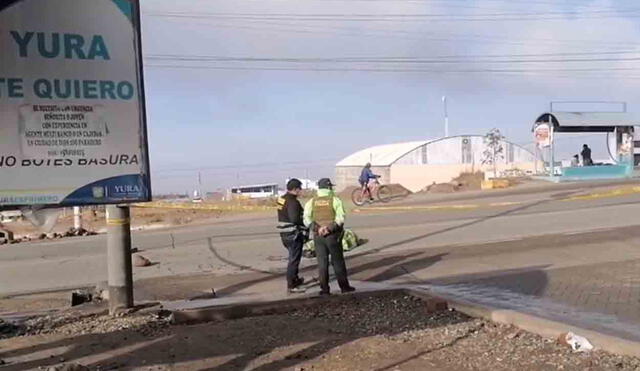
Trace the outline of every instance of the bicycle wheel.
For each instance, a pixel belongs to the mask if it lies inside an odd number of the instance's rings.
[[[391,188],[385,185],[383,185],[378,188],[377,195],[377,197],[380,202],[387,202],[391,200],[392,196],[392,192]]]
[[[362,189],[358,188],[354,189],[351,195],[352,202],[357,206],[363,206],[365,203],[365,199],[363,198]]]

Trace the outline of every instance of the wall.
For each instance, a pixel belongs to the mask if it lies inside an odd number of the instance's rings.
[[[464,172],[468,172],[488,170],[492,171],[493,167],[467,164],[431,165],[406,165],[394,164],[390,170],[390,182],[396,184],[401,184],[406,188],[413,192],[418,192],[434,182],[439,183],[444,183],[449,182]],[[529,171],[533,172],[535,169],[535,162],[522,162],[524,163],[502,164],[498,164],[497,168],[499,172],[508,169],[519,169],[523,171]],[[538,168],[541,168],[541,163]]]
[[[414,150],[406,154],[397,160],[394,164],[411,165],[444,165],[466,163],[464,164],[481,163],[484,158],[484,152],[487,148],[484,142],[484,136],[468,136],[451,137],[429,143]],[[497,161],[505,163],[520,162],[527,162],[534,161],[534,155],[521,147],[506,141],[501,142],[504,152],[503,157]]]

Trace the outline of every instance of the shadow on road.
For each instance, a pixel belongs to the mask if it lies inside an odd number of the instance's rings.
[[[390,249],[426,239],[430,237],[449,232],[458,231],[470,226],[480,224],[487,221],[517,213],[549,202],[556,198],[562,198],[577,192],[564,192],[553,195],[549,200],[543,200],[516,207],[457,225],[404,239],[382,246],[353,252],[348,254],[348,268],[350,276],[357,276],[361,273],[371,271],[371,275],[366,275],[356,278],[372,281],[383,281],[405,275],[412,277],[415,284],[420,281],[411,274],[417,271],[427,268],[443,259],[449,253],[429,254],[425,251],[404,253],[398,252],[389,257],[382,258],[376,260],[375,254]],[[275,272],[264,270],[248,265],[236,262],[221,255],[215,248],[213,237],[207,237],[208,248],[215,257],[224,263],[244,271],[255,273],[250,279],[240,280],[223,287],[216,286],[218,293],[222,295],[228,295],[271,280],[284,280],[284,271]],[[304,274],[314,274],[317,267],[315,264],[300,270]]]
[[[367,280],[380,281],[411,273],[434,264],[447,254],[440,254],[434,257],[429,256],[421,258],[413,264],[401,263],[408,258],[400,254],[394,257],[385,258],[378,262],[368,262],[362,268],[357,265],[349,268],[350,265],[356,264],[359,260],[382,251],[414,242],[424,240],[436,235],[463,229],[467,227],[485,222],[489,220],[506,216],[552,201],[550,200],[542,200],[529,204],[520,206],[461,224],[401,240],[379,247],[366,250],[348,255],[348,268],[350,275],[366,270],[374,269],[378,267],[388,267],[385,272],[380,272]],[[284,274],[259,269],[248,265],[240,264],[229,259],[222,257],[215,249],[212,238],[207,239],[209,249],[216,257],[226,264],[240,269],[262,274],[263,276],[244,282],[240,282],[228,287],[221,288],[219,293],[230,294],[276,278],[280,279]],[[301,270],[302,273],[316,270],[316,264]],[[407,266],[413,267],[410,272]],[[418,255],[421,253],[410,253],[412,254]]]
[[[500,270],[478,273],[462,275],[455,275],[428,280],[424,283],[442,287],[453,286],[465,286],[472,290],[474,288],[481,288],[486,291],[507,292],[531,296],[542,296],[549,284],[549,279],[545,269],[551,266],[547,264],[514,269]]]

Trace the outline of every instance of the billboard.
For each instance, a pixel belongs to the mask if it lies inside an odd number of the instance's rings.
[[[0,209],[30,205],[82,205],[150,201],[151,195],[140,43],[140,21],[138,0],[0,0]]]
[[[546,123],[540,123],[535,126],[534,131],[534,136],[536,144],[540,148],[545,148],[550,146],[553,139],[552,138],[553,134],[550,125]]]

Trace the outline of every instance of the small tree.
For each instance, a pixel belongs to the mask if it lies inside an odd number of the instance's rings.
[[[482,165],[493,165],[493,169],[494,177],[497,176],[497,163],[499,159],[504,159],[504,152],[503,141],[505,138],[500,132],[498,128],[494,128],[485,135],[484,139],[485,149],[483,153]]]

